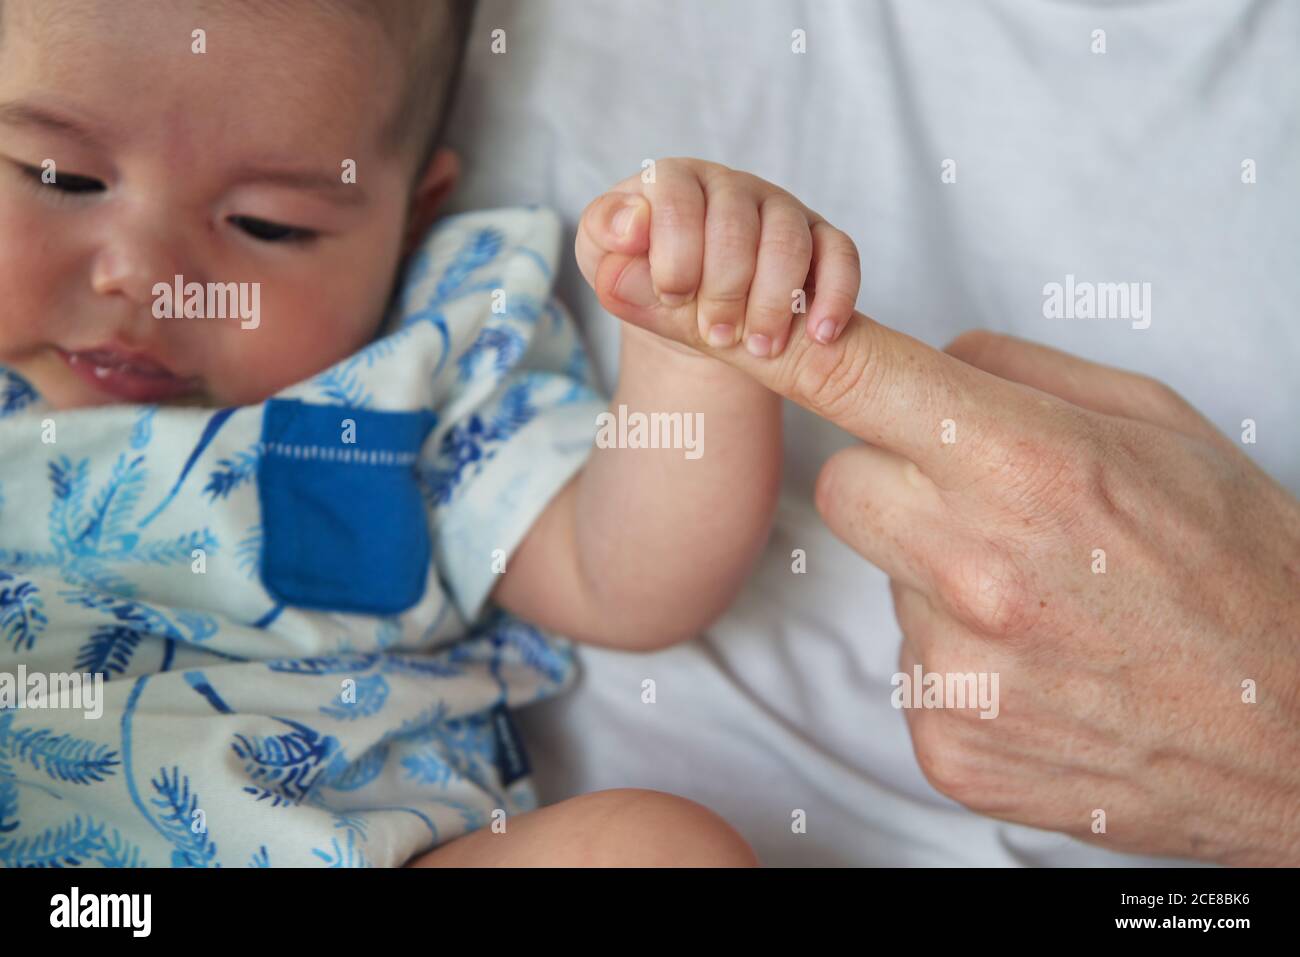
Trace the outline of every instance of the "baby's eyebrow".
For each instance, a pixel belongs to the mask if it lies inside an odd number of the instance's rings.
[[[70,117],[35,104],[19,101],[0,103],[0,121],[11,126],[40,128],[73,136],[84,141],[89,145],[98,145],[101,141],[99,136],[88,127]]]
[[[364,204],[368,197],[358,184],[344,182],[341,174],[312,169],[300,169],[263,166],[246,166],[236,170],[232,178],[233,183],[244,185],[251,184],[265,184],[305,190],[319,194],[325,200],[340,205],[352,206]]]

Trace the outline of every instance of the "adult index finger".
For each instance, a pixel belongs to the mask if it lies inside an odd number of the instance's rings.
[[[960,489],[1005,467],[1019,445],[1049,439],[1055,426],[1042,403],[1034,401],[1028,392],[942,352],[855,311],[839,340],[828,344],[818,343],[803,328],[795,329],[791,347],[776,360],[755,360],[738,349],[707,350],[756,378],[760,382],[866,442],[908,458],[943,489]]]
[[[829,345],[814,341],[800,322],[793,331],[790,345],[777,359],[756,358],[740,347],[713,348],[702,342],[694,330],[683,326],[669,334],[744,371],[761,383],[869,443],[908,458],[943,489],[959,489],[1006,468],[1021,447],[1037,447],[1054,441],[1061,419],[1047,404],[1065,404],[1006,382],[855,311],[841,337]]]

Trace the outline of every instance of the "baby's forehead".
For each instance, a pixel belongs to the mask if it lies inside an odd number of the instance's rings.
[[[376,147],[396,108],[402,91],[402,75],[382,27],[374,18],[329,12],[322,3],[228,0],[222,3],[82,0],[0,0],[5,26],[0,42],[0,90],[9,95],[17,85],[72,102],[124,138],[139,128],[189,137],[191,148],[230,146],[233,138],[271,153],[298,143],[304,147],[333,145],[346,153]]]

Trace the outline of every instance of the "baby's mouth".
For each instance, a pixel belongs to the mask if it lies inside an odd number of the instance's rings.
[[[197,378],[178,376],[158,361],[143,353],[130,353],[107,348],[74,352],[58,349],[59,353],[70,368],[84,380],[102,392],[127,402],[151,403],[174,399],[196,391],[198,384]]]

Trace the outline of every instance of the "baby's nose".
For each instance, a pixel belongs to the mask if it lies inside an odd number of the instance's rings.
[[[150,307],[157,297],[153,291],[160,282],[170,290],[177,275],[184,275],[180,256],[173,239],[146,228],[122,228],[105,238],[95,255],[92,266],[91,281],[93,290],[97,295],[121,297],[135,306]]]

